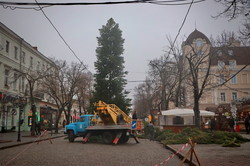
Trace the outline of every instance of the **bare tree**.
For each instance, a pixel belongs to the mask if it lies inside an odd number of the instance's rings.
[[[185,90],[184,81],[185,79],[189,74],[187,70],[185,70],[184,66],[186,65],[185,62],[185,58],[182,54],[182,50],[181,49],[176,42],[175,44],[174,41],[172,41],[171,37],[167,37],[167,38],[169,45],[169,51],[165,53],[168,55],[170,54],[173,56],[173,60],[176,64],[175,70],[176,70],[174,74],[175,74],[176,80],[176,87],[174,91],[175,98],[174,102],[176,107],[181,107],[186,105],[185,94]]]
[[[81,84],[82,79],[82,75],[86,68],[83,64],[75,63],[71,63],[71,66],[67,65],[66,61],[61,61],[55,60],[55,64],[57,65],[57,70],[49,77],[47,77],[43,84],[45,93],[46,93],[54,99],[58,108],[58,111],[55,124],[55,131],[57,134],[58,130],[58,125],[62,112],[64,112],[66,117],[67,123],[68,124],[70,120],[71,110],[73,103],[74,96],[77,94],[77,85]]]
[[[49,75],[49,73],[52,67],[52,62],[50,65],[43,69],[38,69],[34,70],[32,66],[27,69],[28,68],[23,68],[20,72],[20,77],[24,76],[26,79],[28,84],[26,92],[30,99],[30,103],[32,112],[32,118],[31,135],[34,136],[35,134],[35,124],[37,119],[35,101],[36,100],[42,96],[43,96],[42,94],[38,92],[39,86],[40,86],[39,82],[40,82]]]
[[[225,16],[230,19],[233,19],[239,16],[244,16],[249,17],[250,11],[250,2],[247,0],[214,0],[219,3],[220,3],[225,6],[225,9],[220,13],[216,16],[215,17]]]
[[[139,117],[145,117],[149,114],[151,113],[149,112],[155,108],[157,108],[156,105],[153,104],[156,103],[157,99],[158,99],[156,95],[154,87],[155,87],[153,83],[150,79],[146,78],[145,82],[139,85],[135,88],[135,92],[134,99],[135,99],[133,104],[134,106],[134,110],[136,110]]]
[[[244,22],[246,23],[243,23],[243,27],[239,30],[240,37],[239,37],[244,45],[245,45],[249,46],[250,44],[250,19],[248,19]]]
[[[176,71],[177,71],[176,64],[170,57],[171,56],[166,56],[158,59],[151,60],[149,64],[150,70],[149,72],[154,81],[158,83],[157,87],[160,92],[160,100],[161,110],[165,110],[169,109],[169,101],[173,98],[177,82],[178,82],[177,74]]]
[[[250,33],[250,1],[248,0],[214,0],[219,3],[220,3],[225,6],[225,8],[222,12],[215,16],[215,18],[221,17],[224,16],[230,20],[234,19],[238,17],[243,17],[241,18],[245,19],[245,23],[242,24],[242,26],[239,31],[239,37],[242,41],[241,42],[246,45],[249,45]]]
[[[82,73],[81,77],[80,78],[81,80],[77,86],[77,95],[76,93],[78,103],[79,105],[79,111],[80,115],[85,114],[87,113],[87,109],[89,102],[90,97],[91,99],[92,91],[92,87],[93,77],[91,73]]]
[[[209,81],[212,54],[210,52],[210,46],[206,44],[206,45],[199,46],[192,44],[188,43],[188,44],[184,50],[185,52],[185,57],[187,61],[187,66],[186,71],[187,69],[190,73],[190,77],[187,77],[186,82],[192,89],[193,93],[194,106],[193,107],[195,118],[195,123],[196,127],[200,128],[200,113],[199,102],[201,98],[206,87],[208,87],[210,82]]]
[[[212,40],[210,40],[212,45],[218,47],[232,47],[236,45],[236,42],[239,42],[239,38],[238,37],[235,33],[236,32],[230,31],[224,31],[214,39],[213,37],[209,38]]]

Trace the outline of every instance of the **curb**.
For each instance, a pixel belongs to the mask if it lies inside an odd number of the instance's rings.
[[[0,147],[0,150],[2,150],[14,147],[28,144],[39,142],[45,141],[50,139],[61,138],[59,137],[64,137],[67,135],[61,135],[59,136],[55,136],[50,138],[46,138],[38,140],[25,142],[20,143],[12,145],[8,145],[6,146]]]

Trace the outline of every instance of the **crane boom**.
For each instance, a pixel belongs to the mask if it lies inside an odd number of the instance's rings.
[[[99,116],[104,123],[105,124],[118,124],[119,122],[119,118],[121,118],[122,117],[126,124],[127,123],[131,123],[132,121],[131,117],[130,117],[125,113],[118,107],[114,104],[107,104],[101,100],[96,103],[95,102],[96,109],[95,113]]]

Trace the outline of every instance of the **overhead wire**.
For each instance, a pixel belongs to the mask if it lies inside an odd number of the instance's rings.
[[[187,5],[193,3],[199,3],[204,1],[206,0],[199,0],[191,2],[187,2],[191,0],[168,0],[170,1],[162,0],[135,0],[133,1],[119,1],[101,2],[73,2],[67,3],[63,2],[51,3],[45,2],[47,3],[43,3],[35,2],[37,3],[18,2],[14,2],[0,1],[0,5],[2,5],[4,9],[10,8],[11,10],[20,9],[29,9],[40,10],[47,7],[58,6],[77,6],[96,5],[106,5],[133,4],[144,3],[158,5]],[[37,6],[37,5],[41,6],[38,8],[33,6]],[[19,7],[21,6],[31,6],[29,7]]]
[[[171,52],[172,50],[173,52],[173,48],[176,41],[181,31],[181,30],[183,27],[186,21],[188,15],[193,4],[194,0],[193,0],[188,4],[190,4],[184,18],[180,27],[178,30],[178,31],[173,43],[172,44],[168,53],[168,56]],[[146,82],[144,81],[127,81],[130,82]]]
[[[45,17],[49,22],[52,26],[63,41],[65,44],[77,59],[81,64],[82,65],[86,68],[85,69],[89,71],[90,72],[87,67],[80,59],[76,54],[74,51],[67,42],[56,27],[49,18],[38,3],[37,0],[35,0],[35,1],[43,14]]]
[[[0,5],[2,5],[5,9],[9,7],[9,8],[13,10],[18,9],[28,9],[41,10],[43,14],[53,27],[63,41],[73,54],[80,62],[82,65],[83,63],[66,41],[52,22],[42,9],[46,7],[57,6],[67,6],[86,5],[103,5],[120,4],[124,4],[143,3],[148,3],[158,5],[186,5],[190,4],[188,10],[180,27],[173,43],[173,44],[170,49],[169,53],[170,55],[171,50],[173,50],[174,45],[180,33],[180,32],[184,25],[190,10],[193,3],[197,3],[205,1],[206,0],[200,0],[188,2],[186,2],[190,0],[168,0],[170,1],[165,0],[159,1],[161,0],[142,0],[128,1],[108,2],[85,2],[75,3],[77,2],[69,3],[40,3],[35,0],[36,3],[15,2],[10,2],[0,1]],[[21,6],[34,6],[36,5],[39,7],[29,7],[31,8],[25,7],[18,7]],[[127,81],[130,82],[146,82],[144,81]],[[11,6],[6,6],[8,5],[13,5]],[[18,6],[13,6],[15,5],[20,5]]]
[[[199,0],[195,1],[182,3],[168,3],[171,1],[151,1],[153,2],[149,1],[148,3],[158,5],[171,5],[169,6],[174,5],[174,6],[181,5],[190,5],[192,3],[199,3],[204,1],[206,0]],[[172,1],[175,2],[179,2],[177,1]],[[182,0],[185,1],[187,0]]]

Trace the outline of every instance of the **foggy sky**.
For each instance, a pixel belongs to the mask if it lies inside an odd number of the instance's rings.
[[[148,62],[165,54],[168,43],[166,36],[170,36],[174,39],[188,9],[189,5],[171,6],[165,6],[149,4],[124,4],[122,5],[79,6],[70,6],[64,7],[60,6],[45,8],[44,11],[79,58],[88,66],[90,71],[94,73],[94,63],[96,60],[96,55],[95,50],[97,46],[97,41],[96,37],[100,36],[99,29],[112,17],[119,26],[122,31],[122,36],[125,40],[124,47],[125,70],[129,72],[127,79],[129,81],[135,81],[144,80],[148,70]],[[41,11],[15,9],[17,10],[5,9],[0,5],[0,21],[33,46],[37,46],[39,51],[46,56],[69,61],[78,61],[61,39],[48,21],[44,16]],[[214,38],[224,30],[237,32],[240,27],[240,23],[244,21],[240,18],[229,21],[225,18],[220,18],[216,19],[212,18],[225,8],[212,0],[208,0],[194,5],[191,8],[190,12],[178,38],[177,43],[181,43],[195,28],[205,34],[208,38],[212,35]],[[131,91],[130,98],[134,93],[133,88],[141,82],[129,82],[126,88]],[[11,0],[18,2],[36,2],[32,0]],[[53,2],[77,2],[77,0],[66,0],[62,1],[58,0]],[[49,2],[44,0],[40,0],[37,2]],[[78,2],[87,2],[84,0],[78,0]]]

